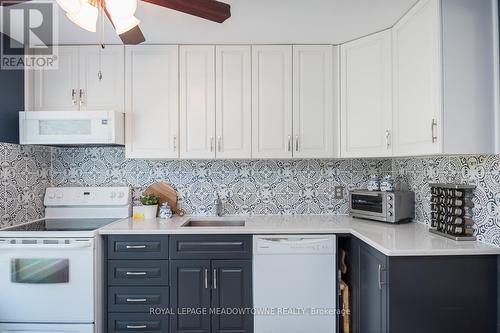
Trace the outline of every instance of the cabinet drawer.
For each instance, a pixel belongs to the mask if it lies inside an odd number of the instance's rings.
[[[107,251],[109,259],[168,259],[168,236],[158,236],[149,235],[145,236],[109,236],[107,242]]]
[[[170,237],[170,259],[251,259],[252,255],[252,235],[176,235]]]
[[[168,285],[168,261],[164,260],[145,260],[141,261],[135,260],[108,260],[108,285]]]
[[[119,314],[108,314],[108,333],[136,332],[149,333],[166,333],[170,330],[168,326],[169,320],[168,315],[157,315],[130,313],[123,313]]]
[[[112,287],[108,288],[108,312],[144,312],[149,313],[151,308],[160,308],[167,309],[169,305],[169,288],[164,286],[160,287],[135,287],[130,286],[126,287]]]

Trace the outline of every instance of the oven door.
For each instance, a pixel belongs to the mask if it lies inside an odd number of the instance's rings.
[[[369,193],[371,192],[350,192],[350,209],[351,213],[368,217],[375,217],[383,219],[387,217],[386,207],[387,207],[385,194],[377,192]]]
[[[0,333],[94,333],[94,324],[4,324],[0,323]]]
[[[70,323],[94,323],[94,239],[8,239],[0,239],[0,323],[28,323],[32,322],[43,323],[53,322]]]

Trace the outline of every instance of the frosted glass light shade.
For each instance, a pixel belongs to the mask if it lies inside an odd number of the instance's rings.
[[[96,32],[96,27],[98,15],[98,11],[97,7],[92,6],[86,1],[82,1],[80,11],[76,13],[66,13],[67,17],[73,22],[82,28],[91,32]]]
[[[134,16],[135,12],[137,8],[137,0],[106,0],[106,8],[110,15],[116,19],[122,18],[124,19],[128,19]]]
[[[74,14],[80,11],[81,7],[81,3],[80,0],[56,0],[56,1],[59,5],[65,12]]]
[[[115,27],[116,33],[119,35],[124,33],[137,26],[140,22],[135,16],[132,16],[128,18],[116,18],[112,17],[113,23]]]

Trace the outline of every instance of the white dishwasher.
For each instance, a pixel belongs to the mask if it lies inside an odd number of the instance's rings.
[[[336,276],[336,239],[334,235],[255,235],[253,241],[253,286],[255,314],[254,319],[254,333],[336,333],[336,299],[337,295]]]

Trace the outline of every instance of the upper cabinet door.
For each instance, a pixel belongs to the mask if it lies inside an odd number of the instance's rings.
[[[345,158],[356,157],[376,157],[391,156],[392,152],[391,138],[392,122],[392,87],[391,82],[392,64],[391,31],[385,31],[341,45],[341,156]]]
[[[181,158],[204,159],[215,158],[215,46],[180,46],[180,145],[181,149],[180,154]]]
[[[179,115],[178,88],[178,47],[166,45],[152,45],[126,46],[126,158],[150,158],[155,159],[178,158],[178,137]]]
[[[33,96],[25,100],[33,100],[33,106],[27,104],[28,108],[37,111],[70,111],[79,109],[79,99],[78,95],[79,83],[79,70],[78,66],[79,62],[79,47],[67,46],[60,46],[58,52],[58,69],[44,70],[45,69],[34,70],[32,74],[33,81],[27,83],[26,89],[28,94],[33,94]]]
[[[251,139],[252,135],[251,116],[251,46],[216,46],[216,134],[217,158],[234,158],[247,159],[251,158]]]
[[[124,112],[124,47],[116,45],[112,46],[110,45],[103,49],[99,46],[84,46],[80,47],[80,68],[79,101],[81,110],[111,110],[120,112]]]
[[[334,116],[336,109],[334,105],[335,82],[334,77],[334,69],[338,59],[334,54],[334,47],[330,45],[293,45],[293,158],[334,158],[334,136],[337,132],[334,126]]]
[[[292,46],[252,46],[252,158],[292,158],[292,50]]]
[[[441,100],[442,88],[441,82],[440,9],[439,0],[425,0],[420,2],[393,28],[394,53],[393,51],[394,69],[393,77],[394,81],[394,116],[393,120],[394,138],[394,145],[393,152],[397,156],[435,154],[440,152],[442,144],[441,126],[442,104]]]

